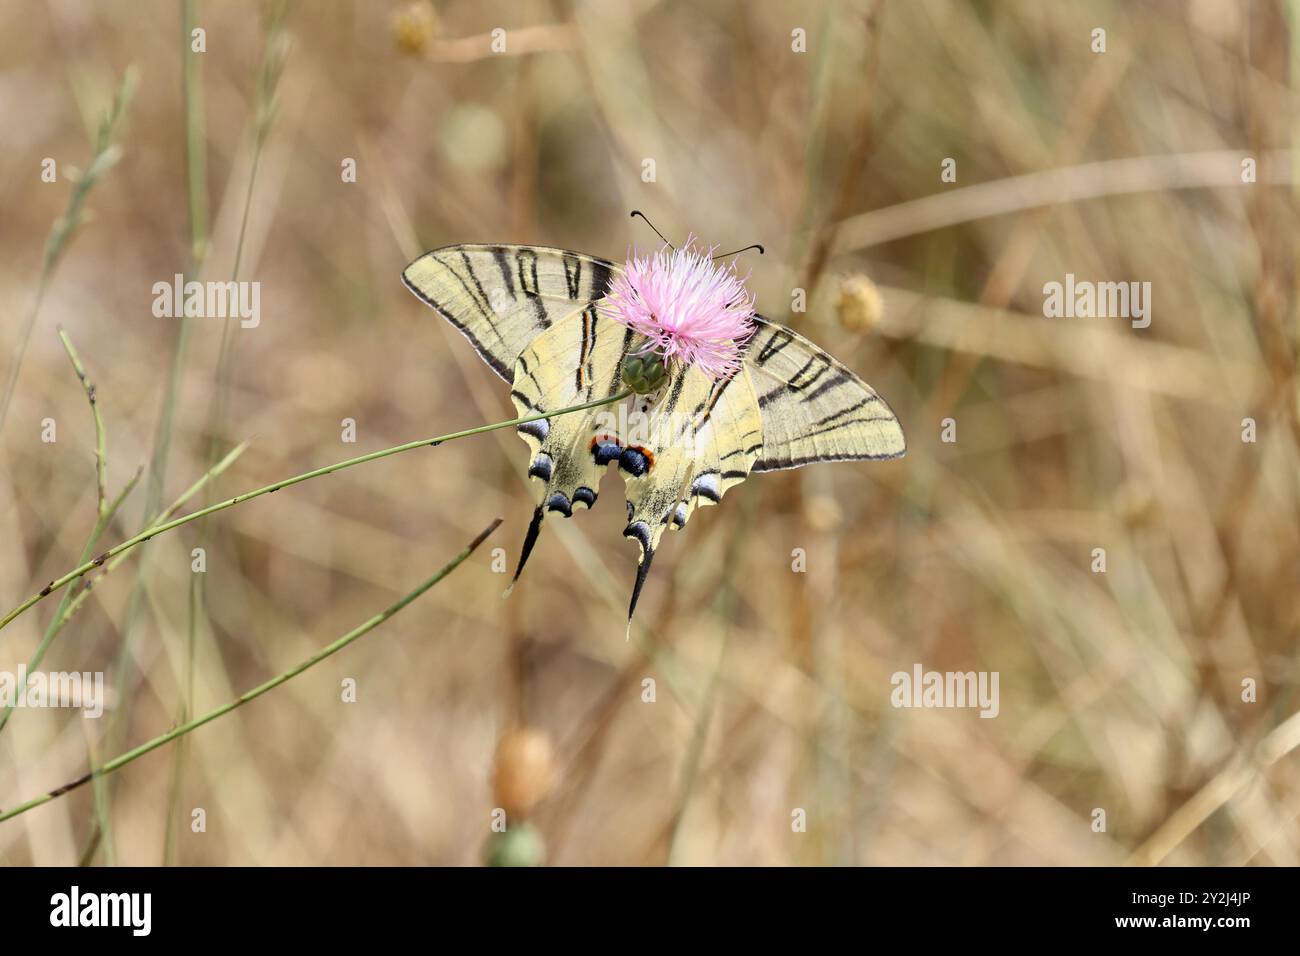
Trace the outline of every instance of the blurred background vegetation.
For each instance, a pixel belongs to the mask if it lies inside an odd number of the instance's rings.
[[[484,860],[493,807],[530,820],[530,841],[510,852],[559,864],[1298,864],[1300,857],[1296,638],[1300,627],[1300,432],[1297,391],[1294,3],[954,2],[400,2],[296,4],[0,0],[0,346],[7,371],[30,337],[0,436],[0,604],[7,608],[75,564],[96,517],[93,421],[55,329],[77,343],[106,426],[109,492],[145,472],[102,538],[104,547],[132,534],[240,440],[251,446],[186,508],[390,444],[514,416],[505,388],[454,331],[401,287],[400,269],[421,251],[456,242],[544,243],[617,258],[654,239],[627,211],[642,208],[669,237],[768,248],[746,260],[762,312],[798,327],[872,382],[898,413],[910,442],[906,459],[757,476],[664,543],[627,644],[623,619],[636,559],[616,494],[574,522],[551,521],[520,587],[504,602],[492,548],[513,562],[531,509],[524,444],[508,431],[392,458],[259,499],[151,542],[98,584],[48,649],[44,669],[107,671],[113,710],[100,722],[53,710],[16,712],[0,737],[0,806],[11,806],[287,668],[410,589],[499,514],[507,523],[456,575],[356,646],[246,708],[90,787],[0,826],[0,861],[10,864],[467,864]],[[154,317],[152,285],[175,276],[262,283],[258,328]],[[890,674],[925,668],[1000,672],[1001,714],[892,708]],[[1065,277],[1152,283],[1153,321],[1043,318],[1043,285]],[[94,181],[33,314],[50,232],[94,151],[98,124],[131,64],[139,82],[111,137],[121,156]],[[0,669],[31,658],[57,609],[50,599],[0,634]],[[191,573],[193,548],[207,548],[207,574]],[[791,312],[793,288],[808,289],[807,312]],[[1257,160],[1257,182],[1242,183],[1242,158]]]

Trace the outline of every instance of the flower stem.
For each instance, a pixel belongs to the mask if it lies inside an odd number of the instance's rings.
[[[95,386],[91,383],[81,359],[66,331],[60,326],[57,332],[77,376],[83,387],[89,403],[94,421],[96,441],[97,518],[103,521],[108,507],[106,488],[106,443],[104,422],[99,405]]]
[[[343,649],[399,612],[457,568],[502,522],[498,517],[445,566],[395,603],[300,663],[229,702],[104,763],[99,767],[64,785],[0,813],[0,822],[10,819],[121,768],[156,749],[238,708],[283,684]]]
[[[92,530],[80,553],[80,560],[84,562],[94,554],[97,543],[135,487],[141,475],[140,470],[131,478],[120,493],[110,503],[106,496],[106,441],[104,424],[95,389],[68,334],[61,326],[58,334],[85,392],[93,415],[96,437],[96,473],[97,495],[96,519]],[[70,590],[64,592],[54,616],[47,626],[43,637],[27,664],[26,673],[35,672],[53,641],[75,609],[74,604],[85,594],[76,595]],[[16,701],[11,701],[0,713],[0,733],[4,730],[16,706]]]
[[[54,580],[0,618],[0,630],[54,591],[58,590],[115,557],[158,535],[221,510],[308,480],[337,472],[347,468],[425,446],[437,446],[449,441],[614,403],[630,396],[632,390],[626,390],[609,397],[549,412],[543,412],[464,430],[433,438],[417,440],[360,456],[300,474],[211,505],[189,514],[146,529]]]
[[[111,141],[134,95],[139,76],[134,67],[128,67],[109,109],[99,123],[93,155],[88,166],[77,174],[72,184],[64,215],[54,222],[48,235],[37,285],[24,319],[17,346],[10,361],[6,384],[0,396],[0,430],[4,424],[18,377],[36,321],[56,267],[79,227],[86,221],[85,200],[95,185],[120,159],[121,149]]]

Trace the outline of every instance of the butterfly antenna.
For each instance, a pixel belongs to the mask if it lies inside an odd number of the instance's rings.
[[[675,251],[676,247],[663,236],[663,235],[645,215],[639,210],[632,210],[630,214],[631,218],[639,217],[643,219],[661,240],[667,245]]]
[[[503,594],[503,598],[508,597],[512,591],[536,543],[544,516],[544,509],[540,504],[535,510],[525,537],[519,561],[510,584]]]
[[[716,255],[710,258],[714,260],[736,255],[746,252],[752,249],[756,249],[760,255],[765,254],[764,245],[755,243],[732,252]]]

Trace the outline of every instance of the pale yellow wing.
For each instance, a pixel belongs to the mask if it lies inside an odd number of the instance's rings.
[[[729,488],[746,480],[761,448],[761,423],[754,391],[744,367],[730,378],[715,382],[695,367],[676,365],[662,392],[636,407],[645,419],[632,419],[624,439],[626,450],[633,452],[632,469],[621,463],[627,483],[629,523],[623,535],[637,539],[642,551],[629,611],[629,622],[663,531],[682,529],[697,506],[717,504]],[[637,426],[643,420],[646,424],[639,432]]]
[[[602,258],[541,246],[497,245],[454,245],[430,252],[413,261],[402,273],[407,287],[462,332],[486,362],[506,381],[511,382],[517,358],[534,338],[562,318],[602,297],[618,267]]]
[[[893,458],[905,453],[903,434],[894,413],[866,383],[807,339],[778,324],[756,316],[757,331],[749,343],[743,367],[731,378],[717,383],[693,367],[676,365],[659,393],[597,409],[540,419],[517,429],[530,446],[529,476],[537,481],[538,501],[515,574],[516,580],[535,543],[546,513],[572,514],[574,504],[595,505],[601,476],[610,463],[617,463],[625,478],[629,522],[623,534],[639,541],[641,556],[629,611],[629,622],[663,530],[683,527],[698,504],[717,504],[726,490],[751,474],[828,460]],[[402,274],[408,287],[461,331],[492,369],[512,384],[511,398],[522,417],[610,397],[623,390],[621,362],[643,342],[627,327],[599,317],[596,306],[620,268],[607,260],[568,251],[537,246],[457,245],[430,252],[411,263]]]
[[[745,363],[753,384],[762,423],[762,451],[753,466],[755,472],[779,470],[821,461],[897,458],[905,454],[905,440],[898,419],[883,399],[862,379],[815,344],[789,328],[757,316],[757,329],[746,350]]]
[[[514,366],[511,397],[521,417],[607,398],[623,390],[620,367],[636,335],[620,324],[601,320],[591,304],[556,320],[524,347]],[[531,454],[528,473],[535,483],[538,501],[513,578],[517,580],[532,550],[547,512],[555,512],[569,518],[576,503],[594,507],[601,477],[610,461],[618,461],[621,451],[618,406],[612,405],[543,419],[518,426],[518,432],[529,445]]]
[[[537,504],[515,574],[516,580],[534,546],[545,516],[553,511],[570,517],[575,504],[595,505],[601,475],[614,462],[626,480],[629,522],[623,534],[638,540],[642,553],[629,614],[629,620],[663,530],[683,527],[697,505],[717,503],[728,488],[746,478],[757,454],[761,425],[753,390],[744,369],[729,380],[716,383],[697,370],[678,366],[659,393],[588,411],[557,416],[517,426],[530,448],[529,476],[537,483]],[[613,396],[623,390],[621,367],[624,358],[641,340],[625,326],[601,318],[590,306],[558,320],[529,343],[517,360],[511,396],[521,417]]]
[[[619,368],[634,339],[634,333],[624,326],[600,319],[591,306],[555,322],[526,347],[516,362],[511,397],[521,417],[608,398],[623,390]],[[529,476],[537,480],[539,508],[569,516],[575,502],[592,507],[605,466],[619,457],[615,449],[620,440],[618,405],[610,405],[521,424],[517,430],[530,446]],[[603,440],[611,447],[599,453]]]

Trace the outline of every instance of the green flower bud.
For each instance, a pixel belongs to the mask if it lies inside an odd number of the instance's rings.
[[[659,356],[652,353],[628,355],[622,362],[621,373],[623,383],[638,394],[650,394],[661,388],[667,380],[668,372]]]

